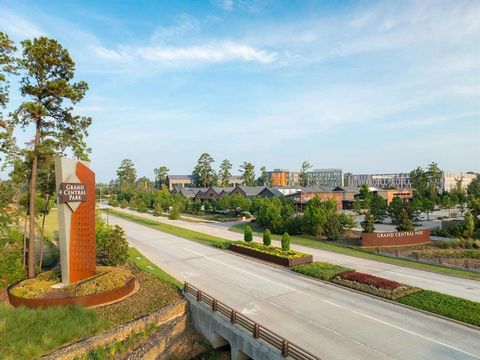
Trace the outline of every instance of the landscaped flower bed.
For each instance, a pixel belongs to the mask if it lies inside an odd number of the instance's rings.
[[[313,255],[303,253],[293,250],[285,251],[278,247],[270,246],[266,246],[262,244],[253,242],[246,242],[238,241],[231,244],[229,249],[232,251],[281,265],[289,267],[310,263],[313,261]]]
[[[323,280],[329,281],[331,280],[340,274],[347,272],[354,272],[355,270],[341,266],[333,264],[322,262],[314,262],[310,264],[299,265],[292,268],[293,271],[309,276]]]
[[[421,289],[413,287],[390,280],[359,272],[343,272],[333,279],[333,282],[341,285],[377,296],[392,300],[395,300],[407,295],[420,291]]]
[[[53,286],[60,283],[61,279],[58,271],[50,271],[42,273],[31,279],[27,279],[17,284],[10,287],[7,291],[10,303],[16,307],[24,305],[32,308],[79,304],[88,307],[93,306],[97,306],[115,301],[134,293],[136,285],[135,278],[131,270],[125,267],[98,267],[95,275],[87,279],[59,288]]]

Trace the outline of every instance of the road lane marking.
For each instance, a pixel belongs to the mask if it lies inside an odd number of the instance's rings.
[[[369,319],[380,323],[397,329],[435,343],[440,345],[465,354],[474,358],[480,359],[480,356],[465,351],[453,346],[434,339],[415,332],[401,327],[385,321],[363,313],[350,309],[346,307],[327,300],[320,299],[321,301],[340,308],[353,313]]]
[[[272,280],[261,276],[246,270],[240,268],[210,257],[196,251],[186,248],[181,248],[184,250],[195,254],[204,258],[208,260],[222,265],[236,270],[249,275],[268,282],[295,292],[300,293],[307,296],[311,296],[311,294],[306,293],[302,291]]]

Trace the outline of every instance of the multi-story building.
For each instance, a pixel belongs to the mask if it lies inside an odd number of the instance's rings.
[[[172,191],[174,187],[186,187],[188,188],[195,187],[195,178],[191,175],[167,175],[166,180],[166,184],[169,190]],[[243,184],[243,179],[239,176],[230,176],[228,187],[234,187]]]
[[[275,169],[272,171],[267,172],[268,176],[268,181],[271,186],[276,186],[280,187],[287,186],[298,186],[300,181],[299,180],[300,177],[299,172],[292,172],[288,170],[284,169]]]
[[[372,187],[383,189],[393,188],[399,190],[410,189],[412,188],[411,181],[409,173],[402,173],[380,174],[365,174],[355,175],[350,173],[346,173],[344,180],[345,186],[354,187],[360,187],[365,184]]]
[[[457,182],[461,180],[461,186],[464,191],[468,186],[475,178],[476,174],[472,173],[458,172],[453,172],[443,171],[442,175],[440,187],[442,191],[451,191],[457,187]]]
[[[342,169],[316,169],[307,173],[308,179],[308,183],[310,186],[314,185],[324,187],[328,187],[333,188],[339,186],[343,186],[344,182]]]

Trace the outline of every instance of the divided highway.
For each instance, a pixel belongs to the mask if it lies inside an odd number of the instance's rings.
[[[451,295],[460,297],[474,301],[480,302],[480,281],[456,277],[395,265],[335,253],[294,244],[291,244],[292,249],[312,254],[315,261],[324,261],[341,265],[366,273],[393,280],[410,285]],[[155,217],[150,214],[143,214],[134,212],[135,215],[148,218],[157,221],[162,222],[231,240],[243,240],[243,235],[241,234],[229,231],[224,225],[213,223],[195,223],[179,220],[173,221],[163,217]],[[132,214],[131,210],[114,209],[130,214]],[[254,240],[261,242],[261,238],[254,236]],[[279,245],[278,241],[272,241],[273,245]]]
[[[288,270],[276,268],[223,251],[151,229],[110,215],[110,223],[122,226],[126,232],[129,242],[156,264],[177,278],[185,280],[272,330],[325,359],[480,359],[480,331],[445,320],[424,314],[328,284],[322,283],[299,275]]]

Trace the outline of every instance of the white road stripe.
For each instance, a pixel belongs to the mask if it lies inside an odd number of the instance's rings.
[[[269,282],[281,287],[285,288],[294,292],[301,293],[302,295],[311,296],[311,294],[309,294],[286,285],[276,282],[272,280],[246,270],[240,268],[221,261],[210,257],[196,251],[187,248],[183,248],[183,250],[193,253],[204,258],[208,260],[231,268],[244,273],[262,280],[265,281]]]
[[[470,356],[477,359],[480,359],[480,356],[473,354],[450,345],[434,339],[415,332],[401,327],[371,316],[348,308],[330,301],[326,300],[320,299],[321,301],[361,316],[380,323],[397,329],[416,336],[443,346]]]

